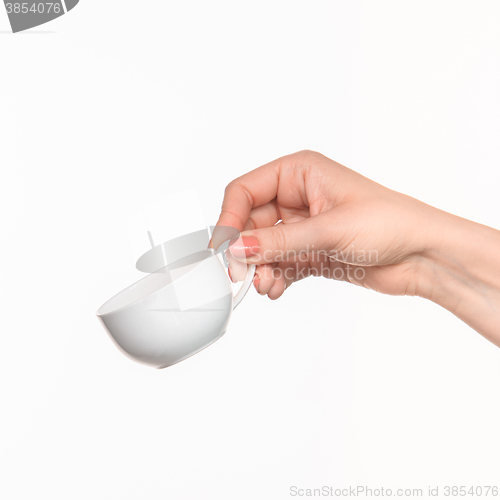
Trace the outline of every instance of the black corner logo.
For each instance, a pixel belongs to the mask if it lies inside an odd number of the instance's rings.
[[[18,2],[10,0],[4,0],[5,7],[7,11],[12,30],[14,33],[32,28],[46,23],[65,14],[74,8],[79,2],[79,0],[56,0],[48,2],[46,1],[26,1]]]

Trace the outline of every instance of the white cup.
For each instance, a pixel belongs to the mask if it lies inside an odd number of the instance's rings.
[[[246,277],[239,291],[234,296],[231,284],[223,264],[213,250],[206,249],[182,258],[145,277],[116,295],[99,308],[97,315],[107,331],[118,347],[128,356],[134,360],[156,368],[165,368],[173,365],[204,349],[221,337],[226,331],[232,310],[240,303],[251,285],[255,271],[255,266],[250,266]]]

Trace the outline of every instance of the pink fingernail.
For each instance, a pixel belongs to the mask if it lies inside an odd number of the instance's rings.
[[[259,291],[259,287],[260,281],[259,277],[256,275],[253,280],[253,283],[255,288],[258,293],[260,293]]]
[[[257,239],[252,236],[242,236],[242,237],[233,239],[229,243],[229,250],[233,256],[238,259],[244,259],[248,257],[252,256],[258,253],[259,249],[259,245]]]

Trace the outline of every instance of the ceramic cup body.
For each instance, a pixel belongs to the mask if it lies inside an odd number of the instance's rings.
[[[118,294],[105,303],[96,314],[117,346],[128,356],[136,361],[158,368],[164,368],[177,363],[200,351],[214,342],[225,333],[235,303],[240,301],[242,297],[235,301],[230,281],[223,266],[218,257],[208,249],[183,258],[164,268],[147,276]],[[254,269],[250,269],[248,278],[238,294],[245,294],[250,284]]]

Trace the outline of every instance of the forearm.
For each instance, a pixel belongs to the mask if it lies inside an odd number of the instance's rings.
[[[500,231],[441,211],[435,211],[427,236],[428,240],[420,262],[419,279],[419,295],[444,307],[496,345],[500,347]]]

